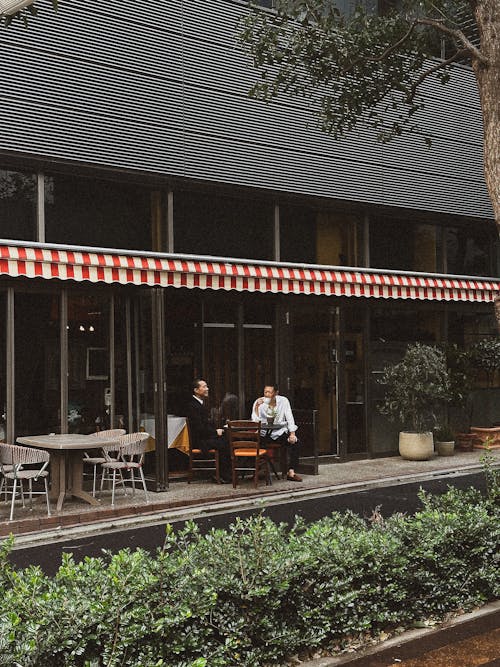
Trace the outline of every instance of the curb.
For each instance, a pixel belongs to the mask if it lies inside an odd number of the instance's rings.
[[[453,618],[437,627],[409,630],[397,636],[357,652],[346,653],[333,657],[324,657],[299,663],[305,667],[339,667],[345,665],[350,665],[362,667],[362,661],[392,648],[398,648],[413,642],[428,640],[442,632],[495,614],[500,614],[500,601],[496,601],[471,612]]]
[[[472,464],[459,469],[454,468],[380,478],[359,482],[320,486],[313,488],[271,492],[267,494],[258,493],[234,498],[209,499],[205,502],[201,501],[194,504],[170,505],[166,502],[165,507],[138,512],[135,507],[121,508],[121,512],[114,517],[108,517],[87,522],[76,521],[71,524],[71,515],[62,516],[65,522],[58,526],[15,535],[13,551],[42,545],[46,543],[60,542],[76,537],[135,529],[139,526],[144,527],[170,522],[176,522],[195,519],[201,516],[212,516],[242,510],[259,508],[286,503],[298,503],[306,499],[344,494],[387,486],[401,485],[445,477],[451,478],[475,473],[482,468],[481,464]],[[0,543],[7,537],[0,537]]]

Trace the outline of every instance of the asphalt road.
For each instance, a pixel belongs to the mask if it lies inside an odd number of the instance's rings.
[[[268,506],[262,511],[276,522],[284,522],[292,524],[296,516],[301,516],[309,523],[336,511],[350,510],[362,516],[369,517],[378,505],[383,516],[388,516],[395,512],[414,513],[420,505],[417,494],[420,488],[435,493],[443,493],[450,484],[459,488],[474,487],[484,491],[484,474],[478,473],[469,475],[438,478],[422,482],[389,486],[341,494],[318,496],[308,499]],[[101,556],[103,550],[117,551],[122,548],[132,548],[141,547],[153,552],[163,544],[165,533],[165,523],[104,532],[25,548],[16,548],[10,555],[11,562],[21,568],[33,564],[39,565],[47,574],[53,575],[60,565],[62,552],[71,552],[77,561],[86,556]],[[237,516],[242,518],[261,512],[259,508],[200,517],[197,522],[204,533],[213,527],[222,528],[231,524]],[[184,522],[180,521],[171,523],[177,530]]]

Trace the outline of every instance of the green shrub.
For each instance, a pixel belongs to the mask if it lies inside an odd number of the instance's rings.
[[[261,516],[237,522],[227,530],[214,530],[202,536],[194,523],[177,533],[168,529],[164,547],[153,556],[141,550],[125,550],[76,563],[66,554],[55,578],[46,577],[37,566],[18,571],[8,565],[9,542],[0,551],[0,579],[3,595],[0,604],[0,665],[31,667],[115,667],[219,667],[239,665],[250,667],[282,663],[287,656],[303,649],[342,644],[398,626],[441,617],[448,612],[472,607],[499,596],[498,555],[500,551],[499,508],[491,498],[483,499],[478,492],[450,490],[439,498],[421,493],[422,509],[413,517],[399,515],[370,523],[350,513],[336,513],[308,526],[298,520],[292,530]]]

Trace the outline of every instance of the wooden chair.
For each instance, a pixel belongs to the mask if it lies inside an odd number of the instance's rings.
[[[238,475],[248,472],[253,472],[254,486],[258,487],[259,473],[263,466],[266,473],[266,485],[271,483],[271,479],[268,454],[267,450],[261,447],[261,423],[248,420],[236,420],[228,422],[227,429],[231,454],[233,487],[236,488]],[[253,466],[248,464],[253,461]]]
[[[186,425],[188,430],[189,448],[189,457],[188,480],[190,484],[196,471],[210,471],[214,473],[215,479],[218,484],[221,484],[220,471],[220,458],[219,451],[215,449],[211,449],[205,454],[201,449],[193,447],[193,440],[188,418],[186,421]]]

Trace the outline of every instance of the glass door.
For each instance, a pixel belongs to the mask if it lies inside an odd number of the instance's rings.
[[[317,450],[320,455],[339,455],[339,444],[338,395],[339,394],[337,353],[338,347],[338,308],[317,303],[296,308],[292,315],[293,339],[293,386],[294,392],[293,411],[315,410],[317,429]]]
[[[277,382],[275,356],[276,347],[275,336],[275,305],[274,300],[268,300],[260,295],[256,297],[252,296],[246,298],[243,305],[242,324],[243,365],[244,373],[241,404],[242,418],[250,418],[253,404],[256,398],[262,395],[264,385]]]
[[[366,418],[366,356],[365,343],[366,309],[346,306],[342,313],[343,320],[342,335],[344,352],[342,362],[343,384],[343,418],[344,424],[342,440],[341,455],[348,457],[366,453],[367,449]]]
[[[239,346],[238,325],[238,303],[235,299],[224,297],[217,295],[207,295],[202,304],[202,325],[203,333],[202,356],[202,365],[204,377],[210,388],[209,399],[211,418],[214,424],[219,427],[223,425],[222,404],[226,394],[235,396],[239,396],[239,359],[238,350]]]

